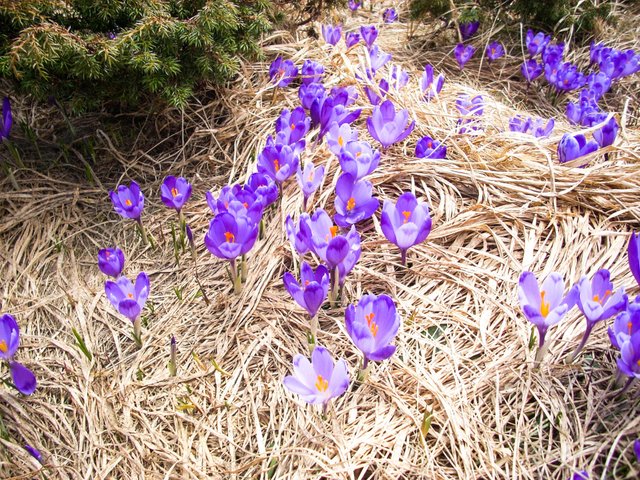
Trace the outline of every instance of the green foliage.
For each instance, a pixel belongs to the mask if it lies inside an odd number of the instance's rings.
[[[270,16],[271,2],[267,0],[250,1],[208,0],[0,0],[0,76],[13,80],[19,90],[41,99],[53,96],[60,102],[70,102],[71,109],[76,111],[97,108],[107,101],[114,101],[118,104],[135,105],[150,95],[157,95],[173,106],[181,106],[188,100],[197,84],[202,81],[225,82],[237,71],[241,58],[254,58],[260,55],[258,40],[271,26]]]

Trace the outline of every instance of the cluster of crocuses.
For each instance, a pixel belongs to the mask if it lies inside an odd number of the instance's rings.
[[[476,51],[476,49],[473,45],[463,43],[465,42],[475,35],[481,23],[477,20],[461,22],[458,25],[462,42],[458,43],[454,49],[454,54],[455,58],[458,63],[460,70],[463,70],[467,62],[472,58]],[[485,55],[490,63],[504,56],[505,54],[504,46],[500,42],[492,41],[486,46]]]
[[[551,273],[540,286],[532,272],[524,272],[519,278],[519,298],[521,307],[526,318],[535,325],[538,331],[538,350],[536,356],[537,361],[541,360],[548,348],[547,332],[549,328],[559,323],[576,304],[585,319],[586,325],[582,339],[572,355],[572,361],[584,347],[592,331],[597,324],[616,316],[614,321],[608,332],[613,347],[621,352],[617,362],[620,375],[630,376],[630,382],[640,377],[640,295],[630,302],[622,286],[615,289],[607,269],[601,269],[590,279],[584,276],[566,292],[562,275],[556,272]],[[628,246],[628,257],[630,270],[640,287],[640,234],[632,233]]]
[[[476,131],[481,129],[481,118],[484,112],[484,98],[480,95],[472,97],[466,94],[461,94],[456,100],[456,106],[461,116],[457,121],[458,133],[462,134]]]
[[[22,364],[13,359],[19,347],[20,341],[19,327],[17,322],[13,316],[9,314],[4,314],[0,316],[0,360],[8,365],[13,385],[17,390],[26,395],[31,395],[35,390],[37,386],[37,382],[34,373]]]
[[[527,117],[527,118],[517,115],[510,119],[509,126],[510,131],[524,133],[539,138],[545,138],[549,136],[554,129],[555,121],[553,118],[546,121],[538,117]]]
[[[302,355],[294,357],[294,374],[283,380],[288,389],[301,395],[306,402],[327,406],[330,400],[344,393],[349,383],[348,369],[343,359],[335,363],[328,351],[318,343],[318,313],[328,297],[335,304],[347,277],[361,256],[360,235],[355,226],[372,217],[381,202],[373,196],[373,184],[365,178],[372,174],[380,162],[381,153],[368,142],[358,138],[360,133],[351,125],[360,116],[361,110],[351,107],[358,96],[354,87],[335,87],[328,93],[322,82],[324,66],[306,60],[300,70],[301,78],[299,97],[302,105],[291,112],[284,110],[276,122],[276,139],[269,137],[267,144],[282,145],[281,150],[291,149],[292,160],[276,155],[268,157],[259,156],[257,168],[275,174],[285,164],[290,165],[288,175],[297,170],[299,187],[302,191],[302,210],[296,221],[288,214],[285,224],[287,235],[296,254],[300,256],[300,276],[298,281],[294,273],[286,272],[283,278],[286,289],[297,303],[306,310],[310,321],[309,343],[311,350],[311,360]],[[391,345],[399,329],[400,319],[393,301],[389,296],[368,294],[346,309],[345,327],[354,344],[362,353],[361,378],[365,376],[371,362],[387,359],[395,352],[395,346]],[[418,201],[412,193],[403,193],[395,204],[385,199],[380,222],[383,235],[400,248],[402,264],[406,263],[407,250],[426,239],[431,229],[431,220],[427,204]],[[387,90],[385,86],[384,92],[371,90],[368,95],[374,105],[373,112],[366,122],[369,133],[385,150],[406,138],[415,127],[406,110],[396,110],[390,99],[383,100]],[[336,182],[333,218],[322,208],[308,215],[309,201],[316,189],[322,186],[325,172],[323,165],[317,167],[308,160],[301,165],[300,156],[304,151],[306,134],[316,135],[316,145],[325,140],[328,149],[337,157],[341,171]],[[390,58],[374,44],[378,32],[374,25],[359,29],[365,44],[365,66],[360,79],[366,87],[373,88],[371,83]],[[386,85],[398,90],[406,84],[409,76],[400,69],[391,67]],[[340,27],[323,26],[323,35],[328,44],[337,45],[341,37]],[[272,81],[277,84],[280,77],[272,76]],[[315,270],[308,260],[317,262]],[[288,71],[298,71],[294,64]],[[278,64],[283,65],[286,60],[278,59]],[[291,138],[291,132],[301,132]]]

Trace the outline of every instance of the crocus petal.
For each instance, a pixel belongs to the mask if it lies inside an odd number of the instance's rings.
[[[10,362],[10,370],[13,383],[20,392],[26,395],[30,395],[33,394],[37,386],[37,382],[35,376],[32,371],[23,365],[17,362]]]

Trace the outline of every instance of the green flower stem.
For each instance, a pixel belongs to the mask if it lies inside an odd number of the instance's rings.
[[[140,348],[142,347],[141,326],[141,318],[140,316],[133,322],[134,338],[134,339],[138,347]]]

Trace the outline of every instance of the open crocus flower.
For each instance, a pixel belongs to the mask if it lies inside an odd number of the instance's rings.
[[[18,323],[13,316],[9,314],[3,314],[0,318],[0,360],[4,360],[8,363],[12,381],[17,390],[26,395],[31,395],[35,390],[37,386],[37,382],[34,374],[26,367],[20,363],[13,360],[13,357],[18,349],[20,340]]]
[[[334,205],[336,210],[334,217],[335,223],[341,227],[346,228],[354,224],[367,219],[371,217],[379,205],[378,199],[372,197],[372,190],[373,186],[370,181],[362,180],[356,180],[353,176],[348,173],[343,173],[339,178],[336,184],[336,196]]]
[[[556,44],[548,44],[542,52],[542,59],[545,65],[557,65],[562,62],[564,53],[564,44],[565,43],[561,42]]]
[[[553,84],[558,91],[568,91],[580,88],[584,85],[586,81],[584,76],[575,65],[569,62],[565,62],[558,67],[553,79],[549,79],[549,82]],[[545,68],[545,75],[547,72],[548,64]]]
[[[575,286],[564,296],[564,281],[559,273],[553,272],[547,277],[540,288],[534,274],[530,272],[523,272],[519,280],[518,294],[521,307],[526,318],[537,327],[539,336],[539,347],[536,357],[536,361],[541,361],[545,351],[545,339],[548,328],[559,323],[562,319],[576,304],[578,297],[578,290]]]
[[[304,140],[304,138],[310,127],[311,119],[307,117],[303,107],[298,107],[293,110],[283,109],[275,123],[276,135],[275,143],[285,144],[293,146]],[[303,148],[304,142],[299,146]]]
[[[244,187],[246,189],[248,188],[254,192],[265,208],[274,203],[277,199],[279,194],[277,184],[269,177],[261,173],[256,172],[251,175]]]
[[[98,266],[101,272],[108,276],[116,278],[119,277],[123,270],[125,262],[125,259],[123,251],[117,247],[102,249],[98,252]]]
[[[322,405],[325,414],[331,399],[338,397],[346,391],[349,385],[349,376],[346,363],[343,359],[338,360],[335,364],[330,354],[324,347],[316,346],[313,351],[310,362],[306,357],[300,354],[295,355],[293,361],[294,375],[286,376],[283,381],[285,387],[290,391],[301,396],[302,400],[310,404]]]
[[[433,139],[428,136],[424,136],[426,137],[421,138],[416,145],[415,153],[417,158],[421,158],[442,159],[446,158],[446,154],[447,150],[445,145],[438,141]]]
[[[303,255],[311,249],[311,243],[310,232],[308,228],[303,228],[302,225],[306,225],[310,218],[310,216],[306,213],[301,213],[297,226],[289,214],[285,221],[285,227],[287,236],[293,248],[299,255]]]
[[[129,187],[122,185],[118,186],[117,191],[110,191],[110,197],[116,212],[123,217],[132,219],[139,220],[144,207],[145,198],[136,182],[132,181]]]
[[[621,350],[622,346],[629,341],[632,336],[640,335],[640,302],[637,297],[635,302],[630,302],[625,310],[619,313],[614,320],[612,327],[609,327],[607,332],[613,348],[617,350]]]
[[[259,155],[257,165],[258,172],[268,176],[276,182],[280,184],[293,175],[297,170],[299,162],[299,158],[292,146],[280,144],[270,144],[267,141],[267,144]]]
[[[406,254],[409,248],[423,242],[427,237],[431,231],[432,221],[429,212],[429,206],[424,202],[418,202],[414,194],[410,192],[405,192],[398,199],[395,205],[390,200],[385,200],[383,205],[380,225],[384,236],[392,243],[400,248],[402,265],[406,265]]]
[[[359,43],[361,38],[359,33],[355,32],[350,32],[345,35],[345,44],[347,48],[350,48]]]
[[[624,287],[614,291],[612,282],[610,280],[610,272],[605,269],[597,271],[591,283],[586,276],[581,278],[577,285],[579,294],[577,300],[577,305],[584,316],[587,324],[582,340],[573,354],[572,359],[576,357],[586,343],[594,326],[599,322],[607,319],[617,314],[626,308],[627,304],[627,297],[624,293]]]
[[[319,137],[321,140],[334,123],[341,125],[355,121],[360,115],[362,109],[348,110],[344,103],[348,100],[348,96],[343,95],[337,96],[330,96],[317,100],[311,105],[310,112],[313,123],[320,126]]]
[[[307,59],[304,62],[300,74],[301,72],[302,83],[306,84],[315,83],[321,83],[324,72],[324,66],[317,62]]]
[[[284,275],[283,280],[285,287],[289,293],[298,304],[307,311],[311,319],[315,317],[319,309],[326,299],[328,294],[330,277],[327,268],[323,265],[318,266],[315,272],[309,264],[302,262],[301,269],[301,279],[300,284],[291,273],[287,272]],[[315,332],[311,332],[315,337]]]
[[[468,45],[465,46],[463,43],[458,43],[454,50],[454,55],[459,65],[460,70],[462,70],[467,62],[471,59],[476,50],[474,46]]]
[[[218,199],[214,198],[211,192],[206,192],[207,203],[214,214],[225,212],[232,214],[235,218],[243,218],[247,219],[254,224],[258,224],[262,218],[264,208],[264,204],[262,200],[248,185],[242,186],[238,184],[227,185],[222,188]]]
[[[115,281],[109,281],[105,282],[105,292],[108,299],[117,311],[134,323],[139,318],[148,297],[150,284],[147,274],[142,272],[138,274],[134,285],[128,278],[121,276]]]
[[[415,121],[413,121],[407,126],[409,115],[407,110],[399,110],[397,113],[391,100],[387,100],[379,106],[376,106],[367,121],[368,130],[372,137],[381,143],[384,149],[392,145],[405,139],[413,130],[415,126]]]
[[[557,150],[559,161],[563,163],[582,157],[594,152],[598,150],[598,145],[594,140],[587,141],[584,135],[580,134],[573,135],[569,133],[565,133],[559,143]]]
[[[550,42],[551,38],[550,36],[544,34],[544,32],[539,32],[535,33],[529,29],[526,35],[526,47],[531,58],[543,52],[547,44]]]
[[[306,237],[311,239],[310,245],[311,249],[322,261],[326,263],[330,271],[337,267],[347,256],[350,250],[350,241],[346,236],[339,233],[339,227],[334,225],[329,215],[323,209],[317,209],[307,222],[300,224],[300,229]],[[351,226],[351,231],[355,231],[355,227]]]
[[[425,70],[423,73],[421,83],[421,89],[424,95],[426,100],[430,100],[433,97],[438,95],[442,89],[445,78],[441,72],[434,81],[433,73],[434,74],[432,65],[425,65]]]
[[[460,32],[463,40],[466,40],[472,36],[476,33],[480,25],[480,21],[471,21],[469,22],[459,23]]]
[[[593,132],[593,137],[600,147],[605,147],[613,144],[616,138],[619,129],[618,124],[615,117],[611,117],[607,123],[598,129]]]
[[[321,101],[326,95],[325,86],[319,83],[312,83],[308,84],[303,84],[300,86],[298,96],[300,100],[301,104],[306,110],[310,110],[312,104],[316,101]]]
[[[490,62],[494,61],[504,56],[505,52],[503,45],[499,42],[495,41],[487,45],[486,52],[487,57]]]
[[[461,115],[465,117],[472,116],[482,116],[484,109],[484,100],[482,96],[478,95],[472,98],[466,94],[461,94],[456,100],[456,106]]]
[[[236,217],[231,214],[226,212],[222,212],[217,215],[211,220],[209,229],[204,239],[207,249],[218,258],[232,260],[247,253],[254,246],[258,232],[258,225],[250,221],[249,218]]]
[[[383,67],[387,62],[391,60],[392,55],[384,52],[376,45],[374,45],[368,49],[368,54],[370,69],[367,69],[367,77],[372,78],[376,75],[377,71]]]
[[[325,169],[323,165],[316,167],[314,165],[311,161],[307,161],[303,170],[298,167],[296,176],[298,184],[303,192],[303,212],[306,208],[308,199],[317,189],[323,182],[325,173]]]
[[[542,74],[543,70],[543,65],[539,63],[534,59],[531,59],[524,61],[521,67],[521,72],[527,83],[531,83]]]
[[[269,70],[270,79],[274,83],[276,87],[280,87],[282,88],[286,87],[294,81],[298,75],[298,70],[293,61],[288,59],[286,60],[281,57],[277,57],[271,64]]]
[[[326,25],[322,25],[321,29],[324,40],[329,44],[334,46],[340,41],[341,35],[341,26]]]
[[[353,141],[348,143],[342,150],[339,160],[341,168],[344,172],[349,174],[357,180],[361,179],[373,172],[378,165],[380,160],[380,152],[372,148],[368,142],[364,141]]]
[[[370,25],[366,26],[360,26],[360,33],[364,41],[368,47],[372,47],[376,40],[378,35],[378,30],[375,25]]]
[[[334,123],[329,129],[325,137],[329,150],[339,158],[345,146],[350,142],[357,141],[358,137],[358,130],[352,127],[348,122],[341,125]]]
[[[180,212],[185,203],[189,200],[192,190],[191,184],[184,177],[167,176],[164,180],[161,186],[161,200],[167,207],[175,209],[176,211]]]
[[[383,11],[383,13],[382,17],[384,22],[388,24],[393,23],[398,20],[398,16],[396,10],[393,8],[388,8]]]
[[[372,294],[362,296],[356,307],[352,304],[348,306],[345,312],[345,320],[347,333],[357,348],[362,352],[364,357],[362,369],[366,369],[369,361],[382,361],[391,357],[396,350],[395,346],[391,344],[398,332],[400,325],[400,318],[392,299],[386,295],[377,296]]]
[[[12,114],[10,101],[8,97],[4,97],[3,101],[2,112],[2,116],[0,119],[0,141],[8,138],[12,127],[12,123],[13,119]]]
[[[611,79],[607,75],[602,72],[587,74],[585,86],[592,94],[595,101],[598,101],[604,94],[610,90],[611,86]]]
[[[632,232],[630,238],[627,251],[628,255],[628,259],[630,270],[635,279],[640,287],[640,232],[636,233]]]

